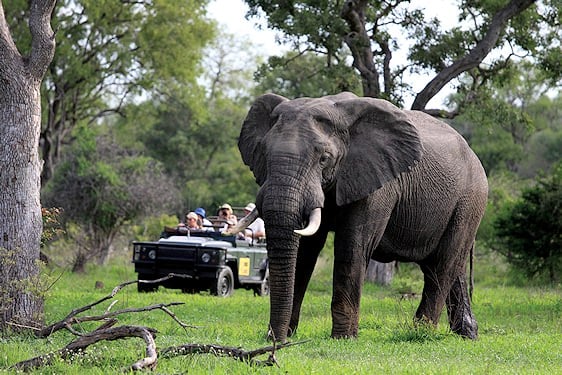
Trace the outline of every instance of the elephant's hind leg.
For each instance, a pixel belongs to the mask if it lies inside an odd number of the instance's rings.
[[[429,323],[436,326],[439,321],[441,313],[445,304],[445,301],[451,286],[451,282],[447,276],[447,272],[440,267],[434,265],[420,264],[420,266],[424,274],[424,286],[421,301],[415,315],[415,320],[418,322]]]
[[[459,205],[450,219],[448,227],[441,239],[436,251],[432,257],[426,260],[420,265],[424,274],[425,285],[421,303],[416,313],[416,319],[428,319],[436,325],[446,301],[450,326],[452,331],[464,337],[475,339],[477,335],[477,324],[472,313],[466,282],[466,262],[473,246],[478,222],[465,218],[471,218],[465,206]]]
[[[467,290],[465,276],[460,274],[454,281],[450,292],[446,302],[447,306],[450,327],[452,331],[464,337],[471,339],[476,339],[478,335],[478,329],[477,322],[473,315]]]

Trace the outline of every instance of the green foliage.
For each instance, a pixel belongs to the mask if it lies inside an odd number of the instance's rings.
[[[494,227],[494,223],[502,207],[513,203],[518,195],[522,184],[513,173],[505,172],[492,174],[488,177],[489,189],[488,199],[486,211],[478,229],[477,239],[483,243],[489,244],[495,240],[496,236]]]
[[[207,18],[206,11],[208,0],[190,0],[178,2],[173,0],[162,0],[151,2],[125,2],[118,0],[93,1],[89,0],[58,0],[52,19],[53,29],[57,31],[55,37],[57,46],[54,58],[43,82],[42,91],[42,101],[43,119],[41,137],[41,152],[45,163],[42,177],[44,182],[51,178],[61,153],[60,145],[72,143],[71,130],[84,120],[92,123],[98,118],[114,113],[119,113],[123,103],[137,99],[141,95],[145,97],[156,97],[177,87],[181,87],[185,95],[196,101],[200,96],[197,80],[201,73],[202,50],[215,35],[215,24]],[[30,47],[27,16],[28,1],[12,1],[6,10],[11,32],[17,45],[25,51]]]
[[[551,282],[557,282],[562,272],[562,163],[559,163],[552,171],[550,175],[537,179],[536,185],[523,190],[521,198],[510,204],[505,204],[494,223],[498,238],[498,250],[506,255],[508,262],[531,277],[544,276]]]
[[[179,202],[179,194],[159,163],[150,158],[140,156],[115,144],[109,134],[103,135],[97,134],[94,128],[78,127],[74,133],[77,140],[69,150],[65,157],[65,161],[45,190],[43,200],[50,205],[63,208],[64,220],[79,225],[79,230],[66,232],[81,245],[77,249],[77,255],[74,267],[81,271],[87,260],[97,256],[100,261],[105,261],[116,235],[123,226],[134,220],[166,210],[172,210]]]
[[[562,116],[559,96],[552,98],[543,94],[548,87],[544,84],[544,75],[528,64],[521,63],[512,65],[489,79],[495,83],[480,86],[478,96],[471,99],[471,103],[463,107],[463,112],[452,121],[453,125],[467,140],[482,162],[489,175],[503,171],[515,172],[525,178],[533,177],[541,170],[547,170],[561,158],[559,139],[561,132]]]
[[[360,95],[362,90],[360,80],[351,67],[341,64],[326,62],[327,57],[311,53],[304,53],[300,55],[290,52],[282,57],[271,56],[267,63],[262,65],[256,73],[256,79],[259,83],[256,88],[256,92],[261,93],[272,92],[289,98],[308,97],[319,97],[338,93],[342,91],[350,91]]]
[[[421,75],[429,84],[430,74],[446,73],[444,69],[473,53],[461,78],[470,80],[468,84],[461,82],[457,86],[459,91],[466,91],[462,105],[479,95],[478,89],[480,85],[491,82],[498,73],[509,68],[514,55],[525,56],[518,60],[527,61],[543,73],[544,81],[540,86],[558,87],[562,76],[560,53],[559,3],[552,0],[541,2],[541,6],[527,6],[517,15],[508,20],[500,32],[492,52],[485,56],[477,56],[476,44],[488,34],[492,18],[508,4],[504,1],[489,0],[479,1],[463,1],[459,4],[459,20],[453,27],[447,29],[435,18],[429,19],[425,10],[416,8],[410,1],[402,0],[393,2],[367,1],[349,3],[333,0],[309,0],[282,2],[267,0],[245,0],[249,7],[248,16],[265,17],[269,27],[282,33],[281,42],[292,45],[292,50],[299,52],[269,59],[269,68],[281,82],[271,80],[263,66],[258,77],[267,87],[286,90],[298,95],[310,91],[314,83],[300,81],[301,74],[280,74],[285,67],[300,67],[304,74],[310,76],[310,68],[305,69],[310,54],[323,57],[326,71],[315,67],[314,74],[326,74],[335,80],[335,71],[342,72],[349,68],[350,61],[361,77],[365,95],[377,95],[400,105],[404,104],[406,95],[412,94],[412,83],[409,73]],[[345,8],[361,9],[361,14],[346,22],[342,17]],[[370,45],[351,46],[350,40],[357,40],[363,27]],[[458,71],[439,78],[447,81],[460,77]],[[483,63],[470,70],[467,66],[484,57]],[[396,61],[395,56],[407,56],[405,61]],[[362,25],[352,30],[348,22]],[[343,82],[354,82],[346,78]],[[318,87],[326,88],[322,82]],[[305,61],[297,63],[300,58]]]
[[[64,234],[64,229],[62,228],[61,221],[62,209],[57,207],[53,207],[49,208],[44,207],[41,209],[43,226],[43,231],[41,237],[41,246],[44,246],[48,243],[55,240]]]
[[[177,216],[174,216],[166,214],[162,214],[158,216],[149,217],[145,219],[139,224],[133,225],[131,228],[132,236],[135,240],[142,241],[153,241],[158,238],[159,238],[162,232],[163,228],[167,226],[171,227],[175,227],[180,221]]]

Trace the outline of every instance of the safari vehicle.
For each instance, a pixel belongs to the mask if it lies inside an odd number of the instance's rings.
[[[262,296],[269,295],[269,277],[266,245],[264,241],[256,241],[249,243],[245,240],[240,240],[233,236],[223,236],[218,232],[199,232],[167,228],[158,241],[152,242],[133,241],[133,261],[138,280],[138,292],[152,292],[157,290],[159,286],[176,289],[180,289],[184,292],[193,293],[205,290],[209,290],[211,294],[224,297],[230,296],[235,288],[253,289],[255,294]],[[166,277],[170,274],[179,275],[160,282],[143,282],[140,280],[151,281]]]

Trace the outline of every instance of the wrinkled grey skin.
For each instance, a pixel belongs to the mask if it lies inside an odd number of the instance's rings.
[[[266,224],[270,277],[270,332],[277,341],[285,341],[297,328],[302,301],[319,253],[323,247],[329,230],[335,232],[335,256],[332,305],[332,338],[357,337],[360,297],[368,260],[416,262],[424,273],[424,289],[415,319],[436,324],[446,303],[452,331],[471,339],[477,338],[477,323],[472,313],[466,285],[466,262],[473,246],[476,232],[485,209],[488,189],[485,173],[478,159],[461,136],[446,124],[418,111],[403,111],[384,100],[357,97],[349,92],[331,96],[290,100],[274,94],[262,95],[252,105],[241,131],[239,146],[244,162],[251,168],[260,187],[256,201],[259,212]],[[293,231],[304,227],[312,210],[322,208],[322,223],[317,233],[309,237],[302,237]]]

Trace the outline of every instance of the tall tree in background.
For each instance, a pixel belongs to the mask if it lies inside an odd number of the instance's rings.
[[[559,81],[562,74],[560,44],[560,2],[553,0],[505,0],[500,2],[493,0],[476,1],[464,0],[459,3],[459,22],[450,29],[444,29],[439,20],[426,18],[423,10],[412,7],[409,0],[399,0],[391,2],[376,0],[304,0],[278,3],[270,0],[245,0],[250,8],[248,16],[258,16],[263,11],[270,27],[283,33],[282,42],[291,42],[296,50],[312,52],[325,56],[327,65],[336,60],[347,65],[345,57],[351,55],[353,66],[361,77],[364,96],[384,98],[400,105],[404,103],[405,94],[415,94],[412,108],[443,116],[453,116],[458,112],[458,108],[451,113],[426,109],[427,103],[449,83],[464,74],[471,78],[459,83],[458,90],[465,90],[464,102],[472,98],[479,85],[515,60],[524,58],[532,60],[542,69],[549,72],[551,82]],[[414,93],[406,73],[422,73],[431,78],[419,92]],[[396,56],[400,53],[408,58],[397,61]],[[279,66],[284,61],[272,61]]]
[[[208,0],[123,1],[119,0],[96,1],[82,0],[58,0],[53,26],[57,31],[57,50],[43,86],[43,110],[44,118],[40,136],[41,152],[44,163],[42,178],[43,184],[51,178],[61,155],[62,145],[72,142],[72,129],[80,123],[94,123],[104,116],[122,113],[123,104],[141,95],[152,97],[169,92],[169,88],[181,86],[185,96],[198,97],[196,80],[201,71],[200,64],[202,49],[215,35],[214,23],[205,17]],[[14,25],[13,32],[22,42],[29,38],[28,31],[21,27],[24,21],[21,9],[27,5],[25,0],[17,0],[8,11]]]
[[[5,15],[3,6],[0,1],[0,182],[0,331],[5,331],[10,327],[17,330],[23,327],[40,326],[43,316],[43,299],[32,288],[39,271],[39,254],[42,226],[40,199],[40,183],[41,163],[38,150],[38,143],[41,126],[41,105],[40,88],[42,80],[55,52],[55,36],[50,24],[51,16],[56,0],[30,0],[27,14],[30,37],[26,55],[21,54],[13,40]]]

